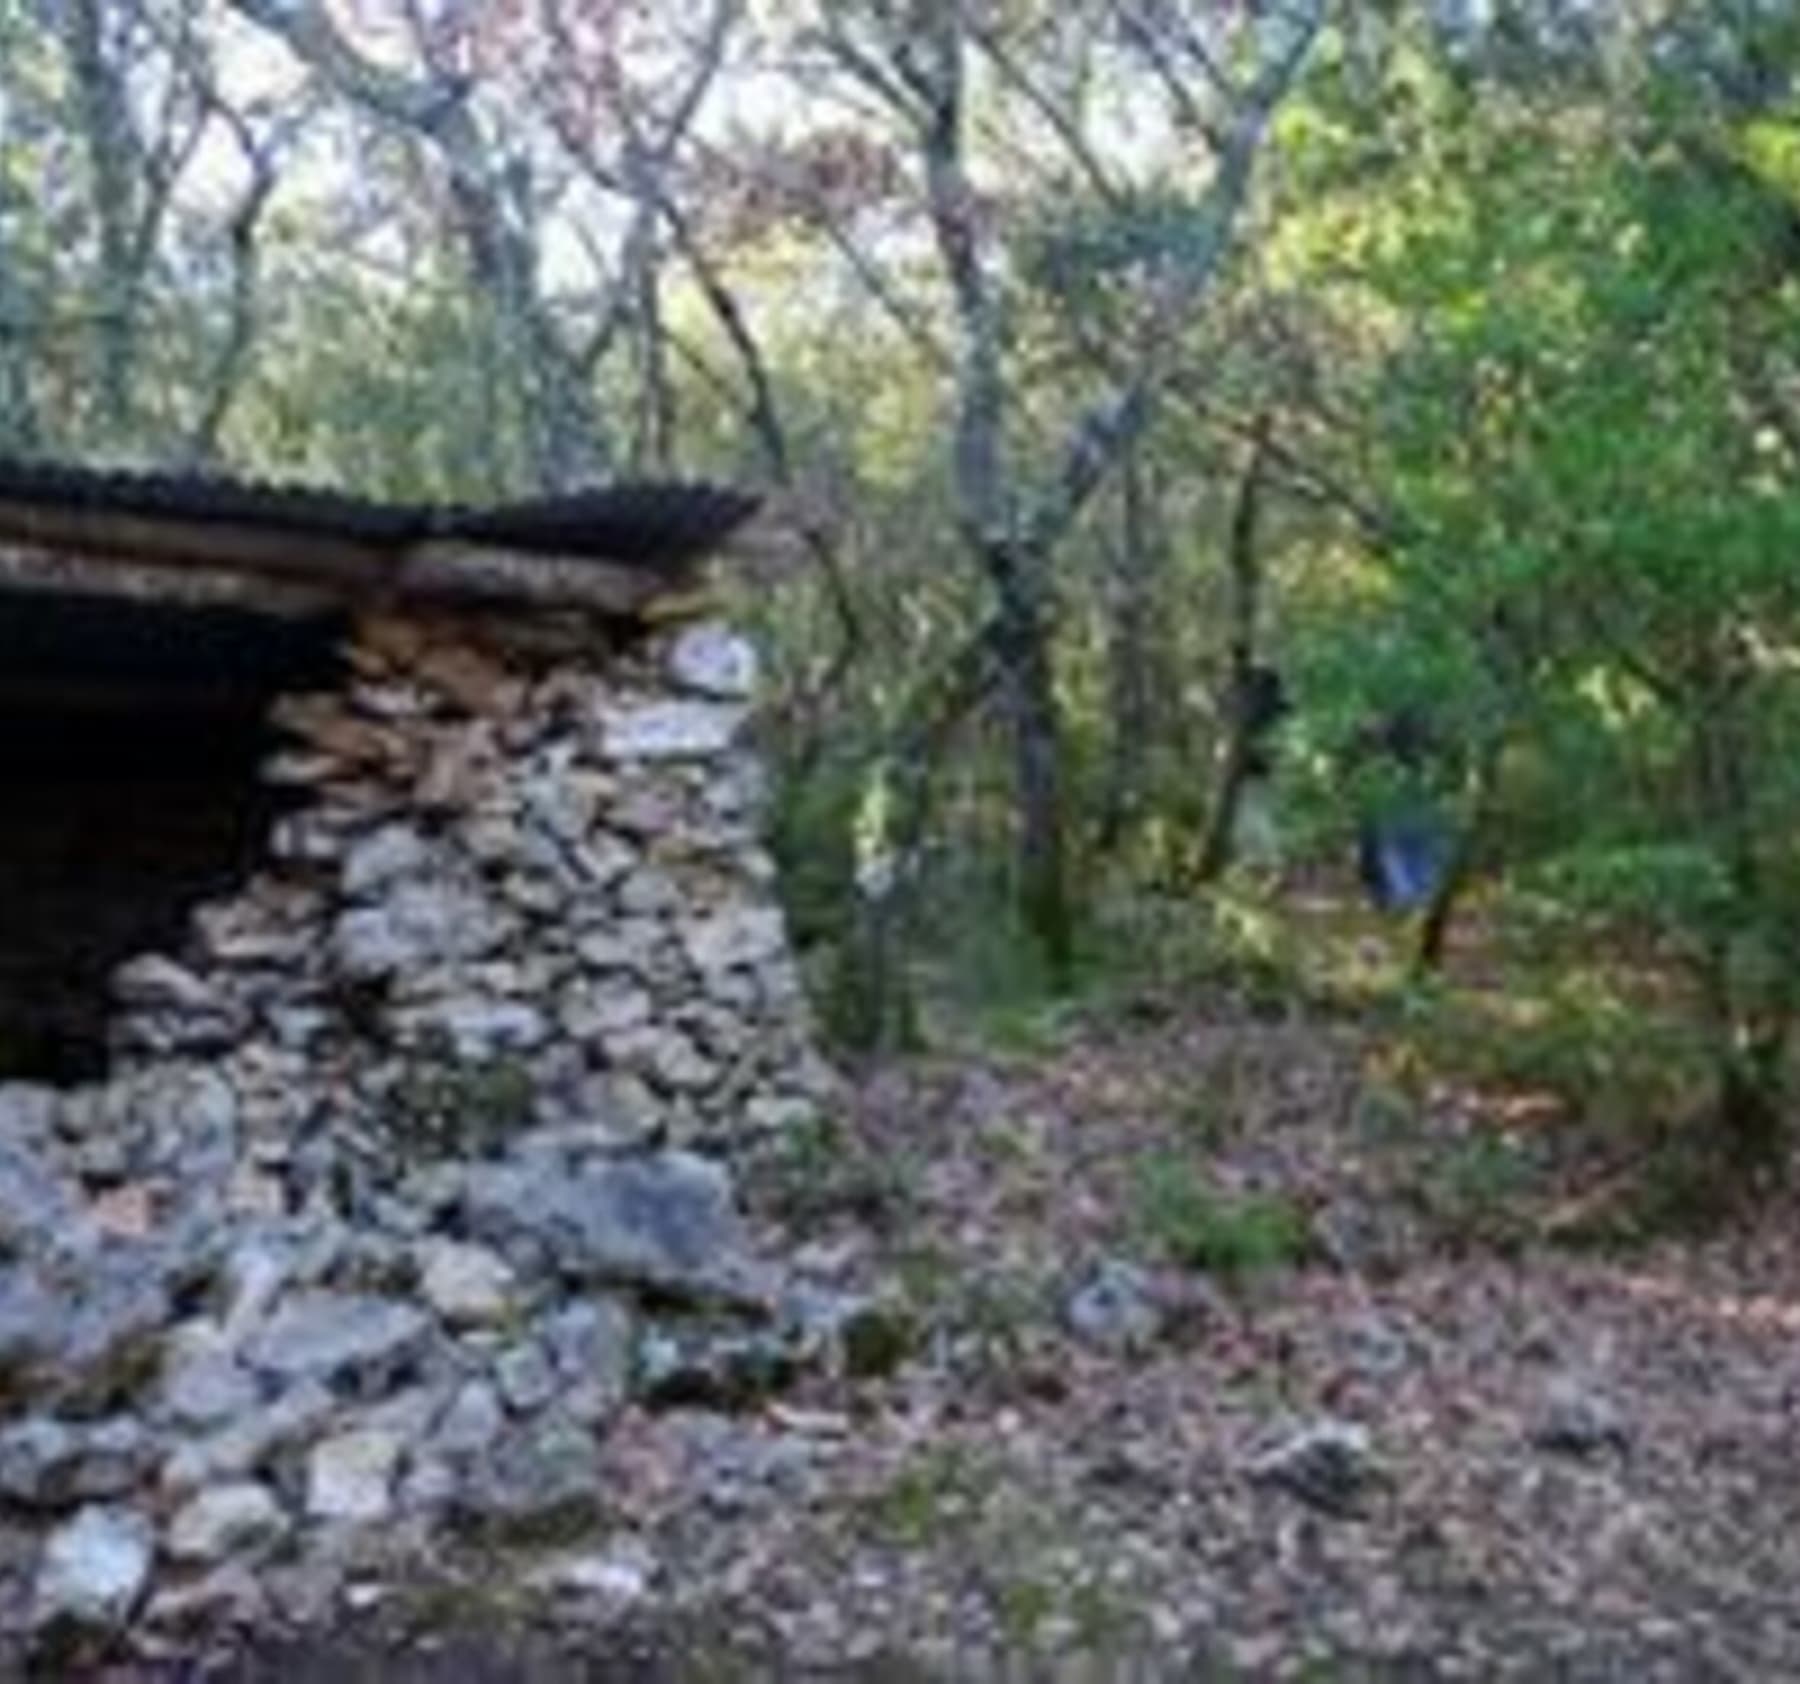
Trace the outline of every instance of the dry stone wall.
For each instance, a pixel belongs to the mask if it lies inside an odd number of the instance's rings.
[[[266,771],[300,798],[273,835],[265,865],[230,898],[199,908],[181,951],[140,956],[118,974],[114,1077],[92,1089],[0,1089],[0,1536],[27,1546],[0,1554],[0,1629],[35,1643],[184,1643],[194,1630],[326,1616],[353,1574],[455,1538],[568,1537],[604,1514],[596,1444],[625,1410],[674,1402],[726,1404],[870,1342],[883,1308],[807,1283],[753,1243],[734,1201],[733,1156],[829,1098],[758,834],[761,788],[745,735],[755,662],[723,626],[694,622],[605,648],[591,627],[379,619],[360,626],[343,688],[279,705],[286,743]]]
[[[760,777],[743,739],[755,669],[749,647],[718,624],[697,622],[612,653],[505,650],[477,641],[466,626],[369,621],[354,646],[355,678],[342,692],[286,700],[277,717],[296,742],[268,770],[307,798],[276,830],[269,867],[232,900],[200,909],[187,953],[142,958],[120,977],[119,1054],[128,1061],[231,1052],[296,1076],[342,1134],[352,1118],[388,1134],[450,1102],[462,1074],[471,1111],[511,1096],[539,1123],[599,1127],[716,1146],[781,1123],[814,1101],[823,1076],[811,1055],[801,992],[759,837]]]

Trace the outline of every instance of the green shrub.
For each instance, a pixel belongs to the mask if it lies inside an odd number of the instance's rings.
[[[842,1122],[819,1114],[785,1130],[755,1166],[755,1182],[777,1218],[798,1231],[814,1229],[837,1217],[847,1217],[879,1227],[897,1224],[912,1203],[912,1165],[901,1156],[871,1152]]]
[[[896,1472],[890,1481],[867,1500],[865,1513],[881,1540],[900,1548],[922,1548],[953,1534],[966,1533],[979,1517],[982,1506],[995,1488],[995,1472],[972,1452],[955,1444],[926,1448]]]
[[[1149,1242],[1172,1261],[1189,1268],[1229,1277],[1245,1276],[1300,1262],[1311,1247],[1310,1227],[1302,1211],[1289,1200],[1275,1195],[1224,1195],[1207,1185],[1184,1160],[1163,1156],[1151,1160],[1140,1173],[1137,1213]]]
[[[510,1138],[528,1127],[534,1115],[536,1090],[529,1071],[520,1060],[504,1056],[484,1061],[462,1060],[448,1044],[426,1047],[406,1067],[389,1098],[387,1118],[390,1129],[413,1152],[424,1157],[464,1158],[485,1156],[501,1149]]]

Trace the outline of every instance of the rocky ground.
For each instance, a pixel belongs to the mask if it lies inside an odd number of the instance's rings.
[[[897,1307],[869,1348],[764,1397],[748,1383],[736,1408],[633,1405],[604,1440],[604,1523],[524,1549],[442,1549],[409,1591],[350,1573],[342,1606],[368,1622],[366,1634],[237,1656],[232,1678],[687,1678],[815,1668],[867,1678],[1042,1677],[1764,1679],[1800,1675],[1799,1267],[1786,1208],[1715,1239],[1581,1253],[1540,1244],[1519,1212],[1561,1205],[1527,1144],[1488,1132],[1473,1113],[1413,1107],[1366,1078],[1364,1050],[1342,1032],[1208,1015],[1111,1033],[1086,1032],[1032,1061],[915,1067],[871,1081],[839,1126],[797,1137],[750,1180],[756,1220],[779,1228],[811,1278]],[[904,1360],[881,1345],[904,1322]]]

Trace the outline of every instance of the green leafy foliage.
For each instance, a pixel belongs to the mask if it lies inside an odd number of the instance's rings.
[[[1145,1163],[1139,1173],[1137,1211],[1146,1239],[1163,1255],[1182,1266],[1232,1279],[1298,1263],[1310,1249],[1310,1232],[1303,1212],[1283,1198],[1272,1195],[1224,1195],[1207,1184],[1185,1158],[1158,1155]]]
[[[1411,212],[1362,249],[1352,268],[1356,300],[1379,299],[1391,347],[1371,378],[1372,438],[1393,512],[1391,534],[1369,573],[1324,583],[1304,629],[1313,769],[1325,800],[1362,812],[1381,799],[1357,762],[1356,723],[1403,708],[1426,710],[1435,735],[1431,780],[1463,829],[1477,826],[1488,866],[1511,871],[1599,935],[1654,943],[1654,965],[1683,969],[1711,1041],[1726,1120],[1766,1134],[1781,1113],[1792,1015],[1800,993],[1800,944],[1793,939],[1800,791],[1788,745],[1800,720],[1800,603],[1792,559],[1800,542],[1800,467],[1766,384],[1800,340],[1791,203],[1780,190],[1781,134],[1669,96],[1670,86],[1645,72],[1622,110],[1574,91],[1559,106],[1442,97],[1417,158],[1387,152],[1379,164]],[[1310,160],[1357,203],[1372,138],[1358,135],[1338,158]],[[1406,102],[1392,132],[1417,137],[1420,106]]]
[[[446,1043],[428,1047],[407,1064],[388,1102],[387,1123],[410,1150],[426,1158],[466,1158],[486,1156],[503,1149],[508,1140],[530,1125],[537,1093],[528,1069],[518,1060],[504,1057],[481,1061],[464,1060]]]

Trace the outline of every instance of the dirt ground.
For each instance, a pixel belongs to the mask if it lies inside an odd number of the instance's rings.
[[[1579,1251],[1544,1243],[1540,1219],[1572,1193],[1535,1147],[1467,1107],[1408,1104],[1371,1078],[1368,1045],[1324,1023],[1208,1012],[1078,1030],[1028,1057],[919,1063],[869,1080],[850,1114],[762,1166],[752,1184],[757,1215],[822,1280],[887,1292],[911,1336],[907,1360],[880,1377],[826,1377],[739,1410],[634,1414],[604,1448],[617,1527],[601,1553],[630,1569],[564,1595],[514,1596],[543,1566],[445,1563],[447,1598],[382,1610],[369,1637],[240,1659],[231,1679],[543,1680],[830,1675],[873,1679],[1038,1678],[1761,1680],[1800,1676],[1800,1262],[1787,1203],[1721,1237]],[[1129,1339],[1071,1326],[1071,1299],[1106,1261],[1130,1264],[1149,1317]],[[1351,1446],[1347,1461],[1271,1478],[1284,1453],[1321,1428]]]

